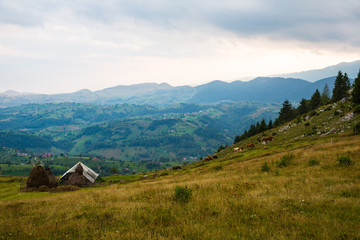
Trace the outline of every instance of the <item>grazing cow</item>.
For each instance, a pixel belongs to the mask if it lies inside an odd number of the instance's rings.
[[[267,136],[269,137],[265,137],[261,139],[261,141],[267,143],[268,141],[272,141],[273,139],[273,137],[271,136]]]
[[[214,155],[211,157],[214,159],[218,159],[218,156]]]
[[[244,151],[244,146],[242,146],[241,148],[240,146],[240,151]]]
[[[183,168],[180,166],[173,166],[174,167],[171,169],[175,170],[179,170]]]
[[[233,151],[235,152],[239,152],[240,150],[240,148],[234,148]]]
[[[255,147],[256,146],[252,143],[250,143],[246,145],[247,149],[250,149]]]
[[[210,156],[208,156],[204,158],[204,161],[210,161],[214,159]]]

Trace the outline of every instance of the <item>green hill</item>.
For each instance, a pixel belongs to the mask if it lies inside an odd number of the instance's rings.
[[[213,152],[221,145],[230,144],[236,132],[242,131],[248,127],[252,121],[264,118],[268,120],[275,117],[279,108],[279,104],[252,102],[239,102],[235,103],[224,103],[213,105],[182,104],[163,107],[143,106],[125,104],[117,105],[102,105],[71,103],[49,104],[33,104],[10,108],[0,109],[0,128],[2,136],[0,145],[14,148],[18,148],[37,153],[50,153],[54,154],[67,153],[71,155],[87,155],[111,158],[126,161],[159,160],[160,158],[179,159],[204,156]]]

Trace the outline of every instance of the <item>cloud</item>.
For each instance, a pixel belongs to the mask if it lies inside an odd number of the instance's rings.
[[[37,87],[39,91],[70,91],[82,88],[98,89],[111,86],[117,83],[127,84],[147,81],[168,82],[175,85],[190,84],[215,79],[233,79],[240,76],[274,74],[322,67],[342,61],[351,61],[359,58],[360,46],[359,20],[360,4],[359,0],[304,0],[300,1],[280,0],[199,0],[195,1],[185,0],[180,1],[158,0],[109,0],[105,1],[91,0],[0,0],[0,64],[1,82],[0,87],[4,90],[18,86],[25,88]]]
[[[141,0],[118,0],[100,1],[90,0],[86,1],[82,0],[74,1],[67,0],[61,1],[49,1],[41,0],[27,1],[23,0],[17,1],[4,1],[0,1],[0,22],[10,24],[17,24],[23,26],[43,25],[47,22],[65,22],[71,20],[86,25],[97,23],[106,25],[121,26],[125,23],[129,25],[143,25],[151,24],[151,27],[174,29],[185,31],[194,30],[202,31],[204,27],[214,27],[246,37],[265,36],[276,39],[277,38],[294,39],[313,42],[324,41],[345,41],[360,46],[360,34],[357,29],[360,24],[360,2],[356,0],[304,0],[300,1],[286,0],[242,0],[238,1],[230,0],[221,1],[211,0],[192,1],[188,0],[178,1],[156,0],[149,1]],[[67,15],[58,14],[67,12]]]

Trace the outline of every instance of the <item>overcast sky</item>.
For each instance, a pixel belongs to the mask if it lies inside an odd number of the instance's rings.
[[[117,85],[125,85],[147,82],[166,82],[174,86],[185,85],[199,85],[216,79],[229,81],[251,76],[262,76],[313,69],[360,59],[360,0],[354,0],[207,0],[150,0],[13,0],[0,0],[0,93],[10,89],[22,92],[52,93],[69,92],[84,89],[96,90]]]

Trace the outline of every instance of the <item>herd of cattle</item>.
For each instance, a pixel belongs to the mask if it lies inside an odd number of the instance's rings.
[[[245,147],[248,149],[251,149],[255,147],[254,143],[250,143],[245,146],[234,148],[233,149],[234,152],[240,152],[244,151]],[[262,143],[265,144],[268,142],[273,140],[273,137],[271,136],[267,136],[269,137],[265,137],[261,139]]]
[[[241,152],[245,150],[245,146],[247,149],[251,149],[255,147],[254,143],[249,143],[244,146],[233,148],[233,151],[236,152]],[[268,142],[273,140],[273,138],[272,136],[268,136],[261,139],[262,143],[265,144]],[[204,161],[210,161],[219,157],[215,155],[211,156],[209,155],[202,159]],[[178,170],[182,169],[181,166],[174,166],[173,165],[172,170]]]

